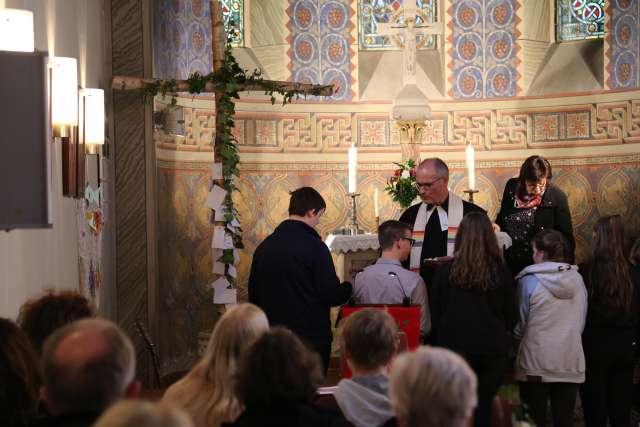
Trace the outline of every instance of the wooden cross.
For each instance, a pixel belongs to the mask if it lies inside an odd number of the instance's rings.
[[[218,71],[223,65],[227,38],[224,26],[224,19],[221,4],[216,0],[210,0],[211,7],[213,72]],[[334,92],[334,85],[322,85],[308,84],[284,81],[264,81],[277,92],[285,92],[294,90],[303,94],[313,94],[323,96],[331,96]],[[112,90],[143,90],[147,84],[156,84],[159,79],[148,79],[126,76],[114,76],[112,80]],[[223,110],[220,105],[220,94],[215,92],[215,85],[209,81],[201,92],[215,93],[215,101],[216,123],[215,139],[217,140],[224,130],[225,122],[222,118]],[[238,85],[237,92],[256,90],[264,90],[264,86],[256,84],[249,83]],[[189,91],[189,85],[186,80],[179,80],[175,82],[176,92]],[[219,144],[214,144],[214,159],[222,158]],[[223,188],[224,180],[217,180],[213,183]],[[225,221],[215,221],[214,226],[225,226]],[[160,80],[160,83],[169,83],[169,80]],[[212,212],[212,222],[215,217],[215,212]],[[218,278],[215,274],[214,281]]]
[[[400,16],[404,16],[404,24],[394,23],[382,23],[378,24],[378,34],[390,36],[392,42],[395,46],[403,49],[403,85],[416,84],[416,65],[417,37],[443,33],[443,26],[441,22],[432,23],[426,21],[426,16],[416,9],[416,5],[415,0],[404,0],[403,9],[401,14],[395,16],[395,20],[399,20]],[[422,23],[416,24],[416,16],[422,17]]]

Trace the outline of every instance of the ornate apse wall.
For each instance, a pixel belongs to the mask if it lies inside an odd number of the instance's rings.
[[[640,231],[640,93],[637,80],[625,88],[564,96],[526,97],[521,80],[524,51],[520,48],[523,7],[520,0],[481,1],[450,1],[441,10],[447,28],[440,51],[444,55],[446,99],[432,100],[433,115],[421,140],[422,157],[442,156],[452,168],[451,189],[460,195],[465,187],[464,146],[468,141],[476,147],[478,203],[495,216],[506,180],[515,175],[523,159],[532,154],[549,156],[554,166],[554,182],[568,193],[574,222],[579,260],[584,258],[589,245],[592,225],[600,215],[615,213],[624,215],[633,233]],[[252,252],[286,215],[289,191],[303,185],[315,186],[326,199],[329,207],[319,227],[323,235],[344,224],[347,214],[347,148],[354,143],[358,148],[359,221],[363,228],[373,232],[373,189],[381,190],[381,219],[397,218],[401,212],[382,191],[396,161],[400,161],[399,137],[389,116],[391,100],[363,101],[358,98],[358,66],[367,66],[359,57],[356,34],[353,26],[356,1],[293,1],[261,4],[260,21],[253,20],[250,35],[246,35],[248,47],[271,36],[277,53],[269,56],[263,48],[237,50],[238,58],[250,57],[276,73],[313,75],[304,66],[322,74],[333,59],[343,82],[337,99],[300,101],[282,108],[252,94],[237,104],[235,135],[239,141],[242,165],[236,200],[241,215],[245,245],[239,267],[240,297],[244,298]],[[161,320],[160,329],[176,331],[161,344],[165,371],[183,368],[196,357],[198,334],[209,327],[214,319],[211,294],[211,224],[205,201],[209,187],[214,123],[212,98],[184,96],[177,101],[184,123],[178,125],[180,136],[156,131],[159,228],[159,312],[172,314]],[[335,31],[326,33],[310,24],[316,19],[331,19]],[[615,58],[615,39],[609,37],[604,54]],[[616,66],[609,59],[603,66],[610,82]],[[475,22],[472,41],[460,29]],[[463,8],[470,5],[481,15],[474,17]],[[467,65],[479,65],[476,75]],[[614,83],[604,83],[603,88],[614,87]],[[498,29],[501,37],[490,36]]]

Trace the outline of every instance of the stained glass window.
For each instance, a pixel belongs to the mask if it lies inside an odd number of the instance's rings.
[[[378,24],[383,23],[396,23],[401,24],[404,20],[402,13],[402,8],[403,0],[359,0],[359,8],[358,12],[359,26],[359,46],[360,50],[382,50],[397,49],[391,42],[388,36],[378,34]],[[412,0],[416,2],[416,8],[419,13],[415,23],[428,22],[434,22],[436,15],[436,5],[437,0]],[[435,48],[436,44],[436,37],[430,34],[425,41],[421,39],[425,36],[418,36],[417,41],[418,45],[427,48]]]
[[[240,47],[244,46],[244,15],[243,0],[219,0],[222,5],[225,29],[228,35],[231,35],[232,39],[232,46],[236,47]]]
[[[606,6],[606,0],[556,0],[556,35],[557,41],[564,41],[579,40],[593,38],[599,38],[604,36],[604,26]]]

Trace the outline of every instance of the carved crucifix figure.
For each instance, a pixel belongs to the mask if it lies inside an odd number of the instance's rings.
[[[416,5],[415,0],[404,0],[402,13],[391,17],[397,22],[384,23],[378,24],[378,34],[389,36],[392,42],[395,46],[403,49],[403,85],[416,84],[416,54],[418,46],[417,37],[421,36],[425,37],[429,35],[442,34],[443,30],[442,23],[435,23],[427,22],[424,15],[416,9]],[[422,22],[418,25],[416,17],[420,16]],[[401,17],[404,17],[404,23],[399,23]]]

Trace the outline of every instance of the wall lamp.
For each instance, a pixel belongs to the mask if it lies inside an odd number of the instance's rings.
[[[34,31],[33,14],[31,11],[7,8],[2,8],[0,11],[0,50],[6,51],[29,52],[34,52]]]

